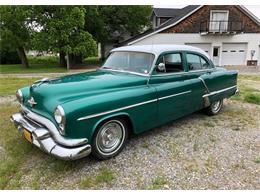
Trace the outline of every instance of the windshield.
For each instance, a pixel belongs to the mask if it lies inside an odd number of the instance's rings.
[[[117,52],[113,52],[108,58],[102,67],[104,69],[108,69],[124,71],[136,72],[137,73],[148,74],[151,68],[154,59],[154,55],[149,53],[137,52],[128,51],[124,52],[119,51]]]

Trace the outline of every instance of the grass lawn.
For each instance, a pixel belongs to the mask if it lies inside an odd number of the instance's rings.
[[[28,57],[29,64],[30,68],[27,69],[23,68],[21,64],[5,65],[0,65],[0,73],[2,74],[6,74],[25,73],[60,73],[67,72],[67,70],[65,67],[61,67],[58,62],[59,62],[59,58],[55,56],[42,56],[38,57]],[[101,63],[98,57],[88,57],[88,58],[83,59],[84,65],[98,65]]]
[[[59,61],[58,57],[52,56],[51,57],[47,56],[42,56],[40,57],[28,57],[29,65],[31,67],[27,69],[23,68],[21,64],[5,65],[0,65],[0,71],[2,74],[19,73],[50,73],[65,72],[68,70],[65,68],[60,66],[58,62]]]
[[[0,96],[9,95],[15,95],[16,90],[22,87],[30,85],[35,81],[40,79],[42,78],[34,78],[36,77],[31,78],[27,78],[9,77],[0,77]]]
[[[59,66],[60,65],[50,65],[34,64],[30,64],[30,68],[26,69],[21,66],[21,64],[16,64],[12,65],[0,65],[0,70],[1,74],[9,74],[26,73],[60,73],[65,72],[68,70],[64,68]]]
[[[245,102],[256,104],[260,105],[260,76],[251,76],[239,75],[238,80],[239,91],[240,91],[238,95],[232,97],[231,99],[240,101]]]
[[[38,181],[42,176],[47,177],[49,182],[53,182],[55,177],[56,179],[59,174],[57,174],[58,171],[61,175],[67,169],[72,169],[74,165],[72,162],[68,162],[59,160],[49,156],[41,152],[23,139],[10,121],[9,118],[11,114],[18,111],[18,106],[11,104],[6,104],[1,106],[0,126],[5,128],[0,130],[0,189],[16,189],[21,188],[20,183],[21,177],[27,174],[27,172],[31,172],[35,171],[33,178],[31,182],[31,189],[38,189]],[[26,163],[26,159],[30,159],[32,156],[36,156],[40,155],[43,160],[40,165],[40,169],[34,169],[34,167],[25,169],[20,168]],[[52,170],[46,174],[47,167]],[[48,181],[46,181],[47,186],[48,185]],[[53,164],[50,166],[51,162]]]
[[[9,119],[10,115],[18,111],[19,109],[18,105],[9,103],[7,104],[0,104],[1,111],[0,124],[1,128],[0,133],[0,190],[7,189],[23,189],[22,182],[25,178],[29,184],[29,189],[37,189],[41,188],[44,189],[48,188],[57,189],[61,187],[66,188],[63,178],[69,175],[73,175],[74,171],[81,170],[87,161],[91,161],[91,159],[83,159],[75,161],[63,161],[55,158],[39,150],[37,147],[33,146],[23,138],[21,134],[19,134],[14,126]],[[100,167],[94,173],[86,175],[86,177],[71,177],[70,185],[66,187],[73,188],[73,186],[78,185],[82,189],[86,189],[90,187],[102,185],[110,185],[113,179],[115,179],[113,171],[106,168],[105,163],[100,162]],[[30,165],[31,159],[34,165]],[[30,174],[29,178],[25,177]]]

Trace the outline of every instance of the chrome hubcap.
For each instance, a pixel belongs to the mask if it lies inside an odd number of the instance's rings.
[[[217,101],[211,104],[213,105],[211,107],[213,112],[217,112],[220,108],[221,102],[219,101]]]
[[[120,123],[117,121],[112,121],[108,123],[107,123],[102,127],[97,136],[97,146],[99,150],[103,153],[110,153],[115,151],[122,142],[124,133],[124,126]]]

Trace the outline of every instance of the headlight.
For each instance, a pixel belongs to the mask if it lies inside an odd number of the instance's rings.
[[[65,121],[66,123],[65,117],[65,113],[63,108],[61,107],[63,106],[58,105],[55,110],[54,115],[54,117],[56,121],[59,125],[59,127],[60,133],[64,135],[65,133]]]
[[[23,103],[23,95],[21,90],[19,88],[16,93],[16,97],[19,103]]]

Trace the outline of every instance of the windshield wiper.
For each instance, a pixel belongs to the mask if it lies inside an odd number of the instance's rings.
[[[101,69],[111,69],[113,68],[107,67],[101,67]]]

